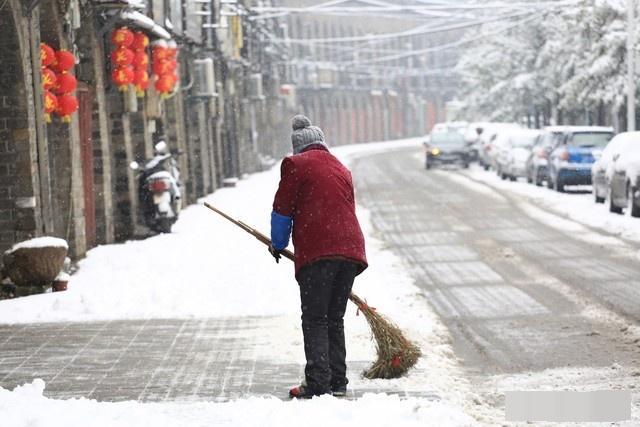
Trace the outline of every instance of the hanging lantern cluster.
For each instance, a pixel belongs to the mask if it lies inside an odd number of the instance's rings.
[[[177,60],[178,52],[178,47],[176,42],[172,40],[168,42],[160,40],[153,43],[152,50],[152,65],[154,85],[156,91],[165,96],[173,91],[178,81],[178,64]]]
[[[149,56],[147,52],[147,48],[149,45],[149,38],[142,32],[139,31],[134,33],[134,39],[132,45],[134,54],[132,63],[134,71],[133,82],[136,89],[136,93],[138,97],[144,97],[144,94],[149,85],[149,75],[148,71],[149,63]]]
[[[111,36],[111,40],[113,44],[113,49],[111,53],[111,62],[113,66],[112,75],[112,80],[118,87],[122,91],[126,91],[129,85],[133,83],[134,79],[134,73],[133,62],[135,55],[134,51],[130,48],[134,42],[135,37],[133,32],[126,27],[120,27],[113,31]]]
[[[40,55],[42,70],[42,78],[45,120],[49,123],[51,122],[51,114],[55,112],[63,121],[67,123],[71,121],[71,115],[77,111],[78,107],[78,102],[74,93],[77,86],[77,80],[71,72],[75,64],[76,58],[72,53],[66,50],[62,50],[56,51],[50,46],[45,43],[41,43],[40,48]]]

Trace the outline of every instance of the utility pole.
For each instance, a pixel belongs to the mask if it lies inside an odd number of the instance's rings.
[[[627,0],[628,12],[627,10],[628,26],[627,48],[628,62],[627,89],[627,112],[628,124],[627,131],[636,131],[636,119],[635,109],[636,95],[635,72],[635,0]]]

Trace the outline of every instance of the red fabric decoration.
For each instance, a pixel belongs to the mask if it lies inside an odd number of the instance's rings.
[[[120,46],[115,50],[111,53],[111,63],[117,66],[122,66],[129,65],[133,62],[135,54],[132,50],[124,46]]]
[[[57,82],[57,77],[55,72],[49,68],[46,67],[42,69],[42,86],[46,91],[55,87]]]
[[[134,38],[132,43],[131,48],[135,50],[143,50],[147,48],[149,44],[149,38],[142,32],[138,31],[134,33]]]
[[[53,65],[56,61],[56,57],[55,50],[51,47],[45,43],[40,43],[40,57],[42,66],[47,67]]]
[[[139,50],[137,51],[136,51],[132,62],[133,66],[138,69],[147,69],[147,68],[149,64],[149,57],[147,53],[143,50]]]
[[[117,46],[121,46],[128,47],[132,45],[134,41],[134,33],[126,27],[121,27],[113,31],[111,39],[112,43]]]
[[[58,115],[62,117],[63,122],[67,123],[71,121],[71,114],[77,111],[78,107],[78,103],[77,99],[74,95],[66,94],[58,97],[58,107],[56,111]]]
[[[57,76],[57,83],[55,87],[55,92],[58,94],[66,94],[75,91],[77,84],[77,79],[72,75],[68,73],[64,73]]]
[[[45,121],[50,124],[51,120],[51,114],[57,110],[58,106],[58,98],[53,93],[48,90],[44,90],[44,101]]]
[[[399,367],[401,364],[401,358],[398,356],[394,356],[391,361],[391,366],[395,368]]]
[[[55,69],[59,72],[69,71],[74,67],[76,59],[74,55],[70,52],[66,50],[60,50],[56,52],[56,62]]]
[[[132,66],[125,66],[119,67],[113,70],[112,75],[112,79],[114,83],[118,86],[121,91],[126,91],[129,84],[133,83],[134,77],[134,70]]]

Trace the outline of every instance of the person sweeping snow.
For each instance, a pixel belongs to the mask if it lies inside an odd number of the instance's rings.
[[[279,263],[282,251],[287,247],[292,232],[295,251],[295,276],[300,288],[302,316],[302,327],[306,360],[305,379],[302,384],[291,389],[288,394],[293,398],[310,398],[314,396],[331,393],[336,396],[342,396],[346,394],[348,380],[346,376],[346,354],[343,317],[355,277],[367,268],[364,237],[355,212],[354,188],[350,171],[335,157],[330,153],[321,128],[312,125],[309,119],[301,114],[292,119],[292,138],[293,154],[282,161],[279,187],[275,196],[271,218],[271,244],[269,251]]]

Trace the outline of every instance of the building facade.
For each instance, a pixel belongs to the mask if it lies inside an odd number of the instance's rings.
[[[399,62],[375,67],[375,73],[366,72],[371,65],[363,63],[348,67],[339,59],[344,46],[292,44],[291,40],[302,38],[339,37],[367,34],[376,29],[376,22],[301,16],[270,16],[256,12],[256,8],[292,2],[233,0],[65,0],[6,1],[0,12],[0,59],[0,253],[19,241],[47,234],[68,240],[72,257],[81,258],[92,247],[146,235],[139,212],[136,173],[128,164],[152,158],[154,144],[163,139],[177,152],[186,204],[246,174],[261,170],[289,151],[290,116],[303,111],[325,130],[332,145],[423,135],[443,114],[444,99],[435,88],[444,83],[416,71],[399,75],[393,67],[408,66]],[[123,27],[145,34],[153,43],[175,43],[178,47],[178,81],[171,93],[157,93],[152,82],[141,98],[131,84],[125,92],[112,79],[113,30]],[[66,121],[56,117],[47,122],[40,43],[72,53],[76,61],[70,72],[78,81],[73,94],[78,108]],[[369,47],[362,52],[361,59],[373,58]],[[402,28],[407,22],[397,22],[391,27]]]

